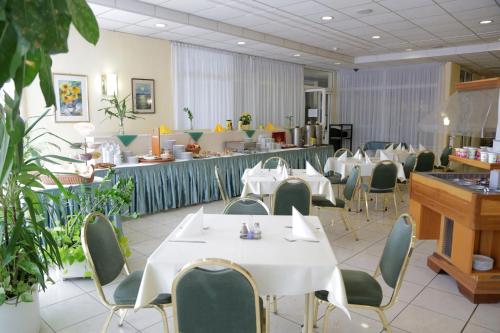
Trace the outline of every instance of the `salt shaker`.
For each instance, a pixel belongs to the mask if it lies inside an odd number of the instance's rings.
[[[243,239],[247,238],[247,237],[249,233],[249,229],[247,223],[243,223],[240,231],[240,238],[244,238]]]
[[[260,223],[256,222],[254,224],[254,238],[256,239],[260,239],[261,237],[261,232]]]

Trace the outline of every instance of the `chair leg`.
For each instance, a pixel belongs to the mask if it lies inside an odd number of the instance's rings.
[[[314,301],[313,314],[312,318],[313,322],[313,327],[316,328],[317,328],[318,313],[320,301],[315,297]]]
[[[277,300],[277,296],[275,295],[272,296],[273,309],[273,313],[276,314],[278,313]]]
[[[367,221],[371,220],[370,219],[369,215],[368,202],[368,196],[366,192],[364,192],[365,202],[365,206],[366,210],[365,212]]]
[[[397,202],[396,195],[397,194],[393,193],[393,197],[395,209],[395,214],[397,218],[399,214],[398,211],[398,207]]]
[[[103,326],[101,330],[101,333],[106,333],[108,329],[109,325],[116,310],[114,307],[110,310],[110,311]]]
[[[377,308],[376,310],[377,314],[378,314],[383,326],[385,331],[388,333],[392,333],[392,330],[383,310]]]
[[[342,218],[346,227],[346,229],[350,231],[353,235],[356,241],[360,240],[359,239],[356,231],[352,226],[351,222],[348,216],[349,215],[344,212],[342,212]]]
[[[266,333],[269,333],[270,331],[270,314],[271,300],[271,296],[267,295],[266,298],[267,305],[265,310],[266,320],[265,324],[266,328]]]
[[[162,307],[158,306],[154,306],[155,309],[160,312],[161,318],[162,316],[163,329],[164,333],[169,333],[168,322],[167,316],[165,311]]]
[[[323,320],[323,328],[322,332],[325,333],[326,333],[328,328],[328,324],[329,314],[333,311],[334,307],[330,304],[329,304],[325,312]]]
[[[385,194],[383,194],[383,211],[387,211],[388,210],[387,203],[387,195]]]
[[[120,327],[123,326],[123,323],[127,314],[128,309],[121,309],[120,312],[120,318],[119,325]]]

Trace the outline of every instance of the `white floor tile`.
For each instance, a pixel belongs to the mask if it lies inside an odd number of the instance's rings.
[[[462,295],[458,289],[456,282],[453,278],[446,274],[438,274],[431,282],[428,286],[430,288],[448,292],[451,293],[461,296],[463,296]]]
[[[425,286],[434,278],[437,274],[429,268],[426,268],[414,266],[409,265],[406,272],[404,279],[404,280]]]
[[[500,333],[500,303],[495,304],[479,304],[476,310],[471,318],[470,323],[490,329]]]
[[[463,331],[463,333],[494,333],[499,331],[493,331],[483,327],[472,324],[469,323]]]
[[[131,325],[137,329],[142,330],[155,324],[161,322],[162,318],[160,313],[155,309],[145,308],[146,309],[141,309],[136,312],[130,310],[127,315],[125,320]]]
[[[374,256],[369,255],[364,252],[359,254],[358,254],[351,258],[345,261],[346,264],[353,266],[358,267],[364,270],[375,272],[379,262],[379,258]]]
[[[419,307],[410,304],[400,313],[392,323],[392,326],[402,329],[409,332],[416,333],[455,333],[460,332],[466,322]]]
[[[382,325],[379,320],[374,320],[370,318],[363,316],[351,311],[351,320],[341,311],[338,309],[336,309],[332,312],[331,312],[328,318],[328,332],[351,333],[379,333],[382,329]],[[322,330],[324,321],[322,317],[318,322],[318,331],[322,333]],[[320,312],[320,315],[323,315],[323,312]]]
[[[426,288],[412,301],[412,305],[416,305],[429,310],[462,320],[469,318],[476,306],[464,297],[446,292],[435,290],[430,288]]]
[[[69,327],[57,332],[60,333],[79,333],[100,332],[106,320],[108,313],[104,313],[106,314],[99,315],[86,320],[78,324]],[[138,331],[126,322],[120,328],[119,324],[119,317],[115,314],[108,327],[107,333],[134,333]]]
[[[61,280],[54,284],[49,283],[47,284],[48,288],[44,291],[40,291],[40,304],[42,307],[57,303],[77,296],[81,295],[85,293],[82,289],[79,288],[71,282]]]

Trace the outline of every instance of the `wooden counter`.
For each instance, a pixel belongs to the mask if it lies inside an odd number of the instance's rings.
[[[485,194],[456,185],[449,181],[431,176],[432,174],[412,173],[410,184],[410,213],[415,220],[417,226],[416,230],[418,239],[438,239],[436,252],[428,258],[428,266],[436,272],[444,271],[456,280],[459,289],[472,303],[487,303],[500,301],[500,194]],[[486,272],[473,271],[472,266],[472,254],[482,254],[494,258],[495,264],[493,270]]]

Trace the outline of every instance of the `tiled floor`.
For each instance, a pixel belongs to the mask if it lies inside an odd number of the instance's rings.
[[[435,245],[434,241],[419,241],[413,256],[400,293],[399,299],[395,306],[386,312],[394,332],[439,333],[453,332],[476,333],[500,332],[500,303],[492,304],[474,305],[460,295],[453,280],[445,275],[437,275],[426,266],[426,258],[433,250]],[[70,281],[59,281],[48,289],[41,297],[43,324],[42,332],[86,333],[99,332],[107,312],[106,308],[99,303],[92,281],[87,280]],[[367,223],[363,213],[351,213],[352,222],[360,228],[358,233],[360,240],[356,243],[340,222],[331,227],[328,213],[322,213],[321,218],[337,258],[343,268],[365,270],[372,273],[377,264],[384,245],[386,236],[394,220],[394,212],[372,212],[372,220]],[[133,252],[129,262],[133,269],[142,269],[148,256],[176,226],[186,214],[196,211],[200,206],[193,206],[153,215],[124,223],[124,231],[130,242]],[[381,331],[382,327],[375,313],[359,310],[351,310],[352,320],[350,320],[337,309],[330,315],[329,332],[364,332],[368,333]],[[300,332],[304,301],[303,296],[289,296],[279,298],[279,314],[271,316],[271,332]],[[111,323],[109,332],[141,332],[145,333],[162,332],[161,317],[153,310],[142,310],[136,313],[130,311],[122,328],[118,327],[118,317]],[[222,202],[214,202],[204,205],[206,213],[220,213],[223,207]],[[111,295],[116,283],[105,287],[106,294]],[[173,331],[171,312],[169,312],[170,330]],[[383,289],[385,295],[389,295],[391,289],[387,287]],[[324,321],[320,320],[318,324],[320,331]],[[405,204],[400,205],[401,210],[406,210]]]

